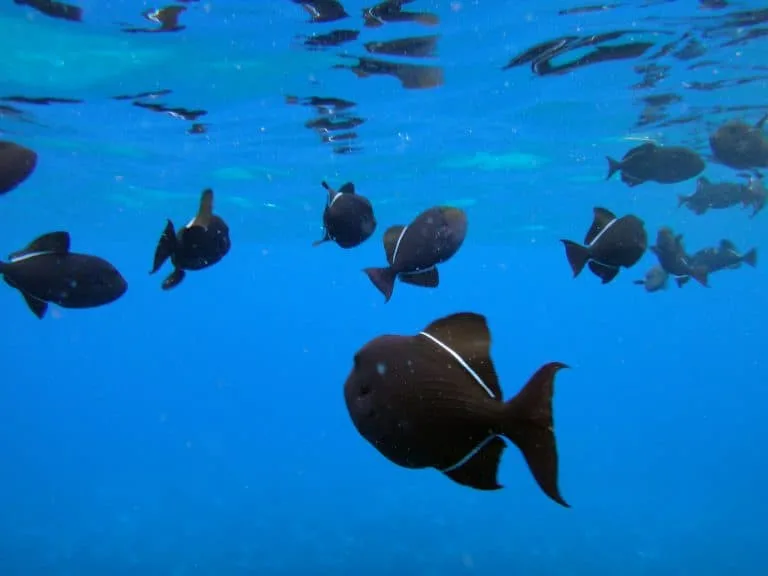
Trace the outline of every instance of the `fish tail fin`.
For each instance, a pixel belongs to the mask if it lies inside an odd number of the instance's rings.
[[[708,287],[708,274],[709,272],[706,266],[696,266],[691,272],[690,276],[697,281],[703,286]]]
[[[175,228],[171,220],[167,220],[166,226],[157,245],[154,257],[153,267],[149,274],[153,274],[159,270],[165,262],[177,249],[177,240]]]
[[[683,206],[687,203],[690,198],[690,196],[680,195],[678,195],[678,208],[682,207]]]
[[[608,180],[617,172],[621,170],[621,162],[618,161],[606,155],[606,159],[608,163],[608,172],[606,180]]]
[[[752,267],[756,267],[757,261],[757,248],[753,248],[743,255],[742,261]],[[2,273],[2,262],[0,262],[0,273]]]
[[[390,266],[385,268],[366,268],[364,271],[375,286],[384,296],[387,303],[390,299],[393,292],[396,274]]]
[[[561,241],[565,247],[566,255],[568,261],[572,269],[574,278],[578,276],[583,269],[589,259],[590,254],[588,248],[573,241],[563,239]]]
[[[690,276],[682,276],[676,278],[676,282],[677,286],[681,288],[690,280]]]
[[[556,374],[563,368],[568,368],[564,363],[553,362],[544,365],[534,374],[520,392],[506,403],[501,431],[502,435],[506,437],[520,449],[533,476],[540,489],[550,498],[564,507],[571,507],[561,496],[558,486],[558,459],[552,411],[552,399],[554,392],[554,382]]]

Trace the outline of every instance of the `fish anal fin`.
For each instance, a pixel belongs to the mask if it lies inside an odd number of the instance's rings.
[[[202,191],[199,208],[197,214],[189,226],[199,226],[207,229],[210,224],[213,214],[213,204],[214,194],[212,189],[209,188]]]
[[[70,250],[70,236],[68,232],[64,231],[57,231],[42,235],[31,242],[24,248],[9,255],[9,260],[12,261],[30,254],[44,252],[60,254],[67,254]]]
[[[502,433],[520,449],[536,482],[542,491],[552,500],[565,507],[570,507],[560,494],[558,483],[558,459],[552,410],[552,400],[554,393],[554,380],[558,372],[568,366],[558,362],[552,362],[544,365],[532,376],[520,392],[506,403],[506,414],[503,420]]]
[[[506,445],[503,439],[494,435],[483,442],[469,455],[467,459],[456,466],[442,472],[456,483],[480,490],[497,490],[503,487],[497,482],[497,476],[500,460]]]
[[[434,267],[426,270],[412,273],[400,273],[399,278],[402,282],[416,286],[430,288],[436,288],[439,284],[439,274],[437,268]]]
[[[33,297],[26,293],[22,291],[22,295],[28,307],[38,319],[43,319],[47,311],[48,307],[48,303]]]
[[[383,239],[384,248],[387,260],[390,266],[393,265],[394,252],[401,235],[405,226],[401,225],[396,225],[388,228],[385,232]]]
[[[338,191],[339,193],[346,194],[350,194],[354,195],[355,193],[355,187],[353,183],[351,182],[346,182]]]
[[[186,274],[183,269],[176,268],[162,283],[162,289],[166,291],[174,288],[180,284],[183,280]]]
[[[502,392],[490,353],[491,337],[485,316],[473,313],[464,312],[451,315],[437,320],[428,325],[424,331],[453,352],[480,378],[485,389],[491,392],[495,398],[501,400]]]
[[[606,284],[610,282],[619,274],[619,267],[605,265],[595,261],[590,261],[588,264],[590,271],[595,275],[600,278],[603,284]]]
[[[597,237],[599,233],[607,227],[617,217],[607,209],[599,207],[595,207],[593,210],[594,215],[592,223],[585,237],[584,243],[588,245]]]
[[[332,241],[332,239],[329,234],[327,230],[324,230],[322,238],[313,242],[311,246],[316,247],[322,244]]]

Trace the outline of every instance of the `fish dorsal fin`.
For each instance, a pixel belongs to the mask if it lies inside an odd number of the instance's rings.
[[[355,193],[355,187],[353,183],[352,182],[348,182],[343,185],[339,190],[340,193],[345,194],[350,194],[354,195]]]
[[[9,261],[17,260],[29,255],[40,253],[48,253],[65,254],[70,251],[70,236],[68,232],[62,231],[58,231],[45,234],[35,239],[24,248],[9,255]]]
[[[214,194],[212,189],[206,189],[202,192],[198,212],[192,221],[188,224],[187,228],[198,226],[207,229],[210,224],[213,214],[213,198]]]
[[[766,114],[756,123],[755,128],[758,130],[762,130],[764,126],[768,120],[768,114]]]
[[[584,243],[589,246],[610,223],[616,219],[616,216],[608,210],[600,207],[596,207],[593,209],[594,215],[593,221],[585,237]]]
[[[501,401],[502,393],[490,354],[491,335],[484,316],[472,313],[458,313],[437,320],[426,327],[420,334],[436,344],[459,363],[489,396]]]
[[[710,186],[711,183],[708,178],[702,176],[698,179],[697,184],[697,191],[703,190],[706,187]]]
[[[386,230],[383,240],[385,252],[388,262],[390,266],[394,264],[394,259],[395,253],[406,227],[402,225],[395,225]]]
[[[736,247],[734,243],[729,240],[723,238],[720,242],[720,250],[723,251],[729,251],[736,252]]]

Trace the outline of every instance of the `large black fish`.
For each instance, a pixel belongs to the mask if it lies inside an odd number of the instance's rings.
[[[647,234],[642,220],[632,214],[618,218],[606,209],[595,206],[593,221],[585,237],[584,245],[568,240],[561,240],[565,247],[566,255],[575,279],[588,262],[591,271],[602,280],[603,284],[609,283],[616,277],[621,267],[629,268],[635,265],[645,253],[647,246]]]
[[[32,150],[15,143],[6,141],[0,141],[0,195],[10,192],[22,183],[32,174],[36,167],[37,163],[37,154]]]
[[[35,239],[23,249],[9,255],[9,262],[0,262],[0,272],[8,285],[19,290],[31,311],[39,318],[43,318],[48,308],[48,303],[53,303],[65,308],[79,309],[96,307],[108,304],[120,298],[127,291],[127,283],[118,270],[110,263],[98,257],[70,252],[70,233],[61,231],[46,234]]]
[[[722,209],[741,204],[746,205],[751,203],[751,196],[748,185],[734,182],[721,182],[713,183],[703,176],[698,179],[695,193],[687,196],[683,195],[678,195],[678,207],[685,206],[698,215],[702,215],[710,209]]]
[[[498,466],[506,444],[501,437],[506,437],[520,449],[534,478],[543,492],[558,504],[568,507],[558,489],[558,461],[552,412],[555,375],[566,365],[556,362],[543,365],[516,396],[505,402],[490,354],[491,336],[484,317],[473,313],[459,313],[435,321],[415,336],[389,335],[381,336],[369,342],[354,355],[354,365],[345,385],[344,394],[349,413],[357,432],[391,461],[406,468],[435,468],[457,483],[481,490],[494,490],[502,487],[497,481]]]
[[[744,262],[751,267],[756,267],[757,261],[757,248],[753,248],[743,254],[740,253],[734,243],[724,238],[717,247],[711,247],[700,250],[691,256],[691,262],[693,267],[705,267],[710,274],[716,272],[727,269],[739,269]],[[682,286],[688,281],[689,277],[682,277],[678,279],[678,285]]]
[[[768,167],[768,136],[762,131],[768,118],[768,113],[753,126],[737,120],[728,122],[719,127],[710,137],[709,141],[711,150],[716,159],[727,166],[737,169],[751,169],[763,167]]]
[[[436,265],[445,262],[459,250],[465,238],[468,224],[465,212],[459,208],[440,206],[431,208],[422,213],[408,226],[399,225],[390,227],[384,234],[384,247],[389,266],[385,268],[366,268],[364,271],[376,287],[384,294],[386,301],[390,301],[396,277],[408,284],[425,287],[438,287],[439,277]]]
[[[222,218],[213,213],[213,191],[207,188],[202,194],[197,215],[177,233],[171,220],[169,219],[155,251],[153,267],[149,274],[156,273],[169,257],[175,269],[162,283],[163,290],[169,290],[178,285],[184,278],[187,270],[200,270],[216,264],[229,252],[231,245],[228,226]]]
[[[335,241],[341,248],[351,248],[360,245],[372,235],[375,230],[377,224],[371,204],[365,197],[356,194],[354,184],[350,182],[345,184],[337,191],[333,190],[326,182],[322,182],[323,187],[328,191],[327,203],[323,214],[324,234],[322,239],[314,242],[314,246],[330,241]]]
[[[682,235],[675,235],[673,229],[663,226],[657,233],[656,245],[651,247],[651,251],[655,254],[661,267],[669,274],[676,277],[677,285],[681,286],[687,281],[687,277],[692,277],[704,286],[708,286],[708,271],[706,267],[694,263],[691,256],[685,250]]]
[[[609,165],[609,171],[606,179],[610,179],[617,171],[621,171],[621,181],[631,187],[637,186],[647,181],[652,181],[665,184],[681,182],[697,176],[705,169],[705,163],[695,151],[686,147],[674,146],[661,146],[648,142],[632,149],[626,153],[620,162],[610,157],[606,157]]]

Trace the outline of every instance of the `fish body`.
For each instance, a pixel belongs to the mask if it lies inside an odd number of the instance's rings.
[[[446,261],[456,254],[462,245],[466,236],[468,223],[465,212],[461,209],[447,206],[437,206],[429,209],[417,216],[412,223],[406,226],[399,225],[390,227],[384,234],[384,247],[389,266],[385,268],[368,268],[363,270],[376,287],[384,294],[386,301],[390,300],[396,278],[413,285],[425,287],[438,287],[439,277],[436,266]]]
[[[764,128],[768,115],[767,113],[753,126],[737,120],[729,121],[722,125],[710,136],[709,143],[714,156],[720,162],[734,169],[751,169],[768,167],[768,136],[764,133]]]
[[[662,227],[657,234],[656,245],[652,246],[651,250],[657,257],[660,266],[669,274],[675,277],[679,286],[686,282],[688,277],[692,277],[704,286],[708,286],[708,271],[706,267],[695,264],[685,249],[682,235],[676,235],[669,227]]]
[[[679,195],[678,200],[678,207],[684,205],[697,215],[702,215],[710,209],[722,209],[741,204],[748,204],[750,200],[750,193],[747,185],[739,183],[722,182],[712,183],[705,177],[700,177],[697,182],[696,191],[690,196]]]
[[[705,169],[705,163],[694,150],[679,146],[661,146],[648,142],[634,148],[627,152],[620,162],[608,156],[609,171],[606,179],[610,179],[616,172],[621,172],[621,181],[629,186],[633,187],[649,181],[665,184],[678,183],[698,176]]]
[[[5,194],[15,189],[29,177],[35,170],[37,163],[37,153],[32,150],[18,144],[6,141],[0,141],[0,195]]]
[[[364,197],[355,193],[355,186],[351,183],[344,184],[338,191],[331,189],[327,182],[321,183],[328,192],[328,199],[323,214],[324,234],[322,239],[314,243],[315,246],[331,241],[346,249],[358,246],[368,239],[374,232],[377,224],[371,203]]]
[[[358,433],[388,459],[399,466],[412,469],[435,468],[457,483],[481,490],[494,490],[501,487],[496,478],[499,462],[506,445],[502,437],[509,439],[521,450],[536,481],[545,494],[563,506],[568,506],[560,494],[557,483],[557,455],[551,407],[555,374],[566,365],[555,362],[542,366],[517,396],[505,402],[490,354],[490,334],[484,317],[473,313],[459,313],[435,321],[414,336],[386,335],[371,340],[355,354],[353,367],[345,383],[344,394],[349,414]]]
[[[225,221],[213,212],[213,191],[207,188],[202,194],[197,215],[185,226],[177,232],[171,220],[167,221],[166,227],[157,245],[151,274],[156,273],[169,258],[175,270],[163,281],[162,288],[167,291],[178,285],[185,278],[185,271],[197,271],[211,266],[219,262],[229,251],[231,247],[229,228]]]
[[[645,275],[643,279],[634,281],[634,284],[643,286],[647,292],[655,292],[660,290],[664,290],[667,288],[669,275],[662,267],[657,265],[650,269]]]
[[[595,207],[593,221],[585,237],[583,245],[569,240],[561,240],[565,247],[566,256],[573,272],[573,276],[577,277],[587,263],[591,271],[600,278],[603,284],[611,282],[617,275],[622,267],[629,268],[635,265],[645,253],[647,246],[647,235],[643,221],[634,215],[628,215],[618,218],[606,208]]]
[[[97,256],[70,252],[70,235],[66,232],[52,232],[39,237],[22,250],[12,253],[8,262],[0,262],[0,273],[8,285],[20,291],[31,311],[39,318],[44,317],[50,302],[65,308],[77,309],[99,307],[115,301],[127,291],[127,283],[121,274],[111,263]]]

